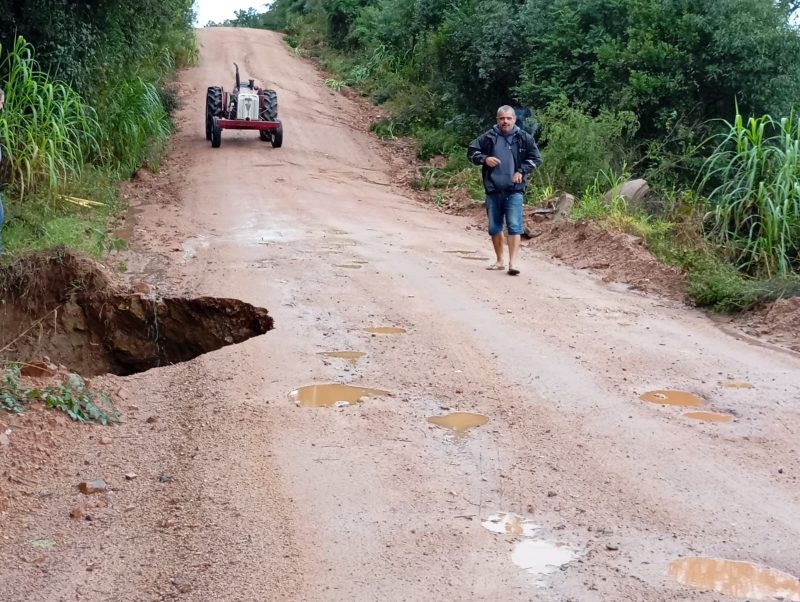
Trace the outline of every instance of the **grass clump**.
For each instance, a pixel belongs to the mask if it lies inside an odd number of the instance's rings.
[[[91,421],[107,425],[117,420],[118,415],[108,395],[89,387],[84,379],[76,374],[69,374],[65,381],[42,388],[28,388],[21,383],[21,370],[19,364],[14,363],[5,368],[0,379],[0,407],[12,412],[19,413],[23,412],[26,405],[34,401],[41,401],[49,408],[54,408],[64,412],[74,420],[81,422]]]

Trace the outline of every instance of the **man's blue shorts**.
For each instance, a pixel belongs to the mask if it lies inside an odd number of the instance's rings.
[[[520,235],[524,233],[522,208],[523,206],[523,194],[519,192],[499,193],[495,193],[487,194],[486,201],[486,206],[488,221],[488,232],[491,237],[503,231],[504,219],[507,226],[507,231],[509,235]]]

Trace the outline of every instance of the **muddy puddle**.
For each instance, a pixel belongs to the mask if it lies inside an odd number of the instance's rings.
[[[695,412],[684,412],[682,416],[694,420],[712,422],[720,422],[725,423],[733,421],[733,415],[707,411],[697,411]]]
[[[483,425],[488,422],[488,417],[477,413],[461,412],[453,412],[446,415],[440,416],[432,416],[427,418],[427,422],[448,429],[452,430],[457,439],[465,436],[469,430]]]
[[[516,537],[532,537],[541,527],[530,520],[516,514],[510,513],[502,512],[490,515],[481,525],[487,529],[495,533],[506,534]]]
[[[778,570],[745,562],[706,557],[692,557],[676,560],[668,565],[667,574],[681,584],[705,590],[711,590],[741,599],[752,600],[782,600],[794,602],[800,602],[800,580],[793,576]]]
[[[486,520],[482,522],[482,526],[492,532],[516,538],[510,560],[517,566],[535,577],[534,583],[540,587],[548,586],[544,577],[557,571],[580,556],[582,551],[562,542],[550,541],[535,537],[540,527],[530,520],[516,514],[500,512],[489,516]]]
[[[752,384],[748,382],[744,381],[728,381],[721,383],[721,386],[725,388],[740,389],[750,389],[754,388]]]
[[[345,359],[349,361],[354,365],[358,362],[356,361],[365,355],[365,352],[355,351],[333,351],[331,352],[321,352],[318,354],[327,357],[337,358],[341,359]]]
[[[383,327],[370,327],[363,329],[367,332],[373,334],[403,334],[407,332],[404,328],[396,327],[381,326]]]
[[[352,405],[359,402],[366,397],[377,397],[387,395],[389,391],[339,384],[324,384],[322,385],[313,385],[301,387],[291,392],[289,396],[298,406],[309,407],[338,407]]]
[[[640,399],[647,402],[659,404],[681,406],[700,406],[704,403],[703,399],[696,395],[685,391],[675,390],[658,390],[644,393],[640,395]]]
[[[202,354],[264,334],[273,328],[273,321],[266,310],[235,299],[205,297],[193,298],[171,297],[131,292],[106,268],[90,259],[63,251],[59,254],[52,251],[23,257],[1,273],[5,300],[0,311],[0,344],[4,358],[36,363],[45,356],[51,361],[85,376],[109,373],[127,375],[192,359]]]

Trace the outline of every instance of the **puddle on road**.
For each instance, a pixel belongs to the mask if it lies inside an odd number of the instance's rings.
[[[660,390],[643,393],[640,397],[643,401],[660,404],[684,406],[700,406],[704,403],[702,398],[689,392],[674,390]]]
[[[314,385],[302,387],[291,392],[290,397],[297,405],[305,407],[337,407],[355,404],[365,397],[374,397],[386,395],[388,391],[338,384],[326,384],[322,385]]]
[[[503,512],[490,515],[481,525],[494,533],[507,534],[517,537],[532,537],[540,527],[528,519],[516,514]]]
[[[362,266],[354,263],[352,264],[335,264],[335,267],[349,269],[361,269]]]
[[[516,544],[512,553],[512,562],[530,574],[543,576],[557,571],[564,565],[576,559],[579,555],[579,551],[561,542],[551,542],[544,540],[525,539]],[[546,585],[543,581],[537,579],[537,585]]]
[[[553,542],[541,539],[533,539],[534,535],[541,527],[531,521],[513,513],[495,513],[481,523],[487,529],[495,533],[517,537],[512,553],[512,562],[532,575],[543,577],[558,570],[564,565],[576,559],[582,553],[577,549],[560,542]],[[535,584],[541,587],[547,586],[543,579],[536,579]]]
[[[467,250],[447,250],[449,251],[444,251],[444,253],[451,254],[457,254],[466,255],[473,254],[477,253],[477,251]]]
[[[723,387],[727,388],[742,389],[750,389],[754,388],[752,384],[748,382],[742,381],[730,381],[721,383]]]
[[[480,256],[474,255],[459,255],[459,258],[464,259],[471,260],[484,261],[488,261],[489,257]]]
[[[731,415],[713,412],[703,411],[699,411],[695,412],[686,412],[682,415],[691,419],[703,421],[718,422],[731,422],[733,418]]]
[[[407,333],[405,329],[398,327],[369,327],[364,329],[366,332],[374,334],[400,334]]]
[[[779,599],[794,602],[800,602],[800,580],[793,576],[777,570],[745,562],[705,557],[692,557],[677,560],[669,564],[667,570],[668,575],[682,584],[697,588],[715,591],[738,598],[752,600],[768,600]]]
[[[438,426],[450,429],[454,431],[456,438],[460,438],[466,435],[469,429],[481,426],[488,421],[488,417],[477,413],[461,412],[455,412],[442,416],[436,416],[428,417],[427,421]]]
[[[365,355],[365,352],[353,351],[335,351],[331,352],[321,352],[318,354],[328,357],[332,357],[336,358],[347,359],[355,365],[358,359]]]

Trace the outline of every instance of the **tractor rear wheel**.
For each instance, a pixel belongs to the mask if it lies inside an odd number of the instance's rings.
[[[272,136],[271,141],[273,147],[277,148],[282,146],[283,134],[283,129],[282,124],[279,119],[279,124],[277,129],[272,132]]]
[[[205,123],[206,137],[207,141],[212,139],[213,119],[215,117],[221,117],[223,110],[223,103],[222,99],[223,95],[222,87],[214,86],[207,89]]]
[[[267,121],[276,121],[278,118],[278,109],[277,94],[275,90],[268,89],[263,91],[263,101],[264,103],[260,113],[260,119]]]
[[[212,148],[216,148],[220,147],[221,143],[221,129],[218,122],[219,117],[213,117],[212,119],[211,144]]]

